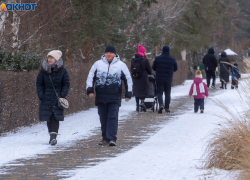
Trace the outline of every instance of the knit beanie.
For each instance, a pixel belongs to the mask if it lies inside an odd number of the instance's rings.
[[[112,46],[110,45],[106,47],[105,52],[106,53],[107,52],[111,52],[115,54],[116,54],[116,51],[114,46]]]
[[[53,50],[49,52],[47,56],[48,57],[49,56],[53,56],[51,57],[55,58],[56,62],[57,61],[61,58],[62,54],[63,53],[59,50]]]
[[[195,77],[200,78],[202,78],[202,74],[200,70],[197,70],[196,73]]]
[[[170,48],[168,46],[164,46],[162,49],[163,52],[165,52],[169,53],[170,52]]]
[[[142,53],[146,52],[146,48],[140,45],[138,45],[138,52]]]
[[[138,45],[138,53],[136,54],[138,54],[146,58],[148,57],[144,54],[146,52],[146,48],[140,45]]]

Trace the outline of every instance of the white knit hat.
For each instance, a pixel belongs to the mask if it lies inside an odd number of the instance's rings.
[[[53,50],[49,52],[47,56],[48,57],[49,56],[53,56],[51,57],[55,58],[56,62],[57,61],[61,58],[62,54],[63,53],[59,50]]]

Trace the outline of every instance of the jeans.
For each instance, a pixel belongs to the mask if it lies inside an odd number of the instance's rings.
[[[159,102],[159,106],[163,106],[163,91],[165,94],[165,109],[169,109],[169,107],[171,99],[171,88],[172,82],[164,82],[158,81],[156,82],[157,88],[157,97]]]
[[[117,104],[98,104],[98,113],[100,117],[100,119],[102,135],[103,140],[110,141],[116,141],[117,139],[116,134],[117,136],[118,126],[118,119],[119,105]]]
[[[201,107],[199,108],[204,110],[204,98],[202,99],[194,99],[194,112],[198,112],[199,107]]]

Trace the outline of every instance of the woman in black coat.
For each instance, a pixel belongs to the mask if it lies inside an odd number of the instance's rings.
[[[50,136],[49,144],[54,145],[57,143],[56,137],[57,137],[59,126],[59,121],[64,121],[64,109],[60,109],[58,106],[58,102],[56,94],[53,87],[54,84],[57,93],[60,98],[65,98],[68,92],[70,84],[69,80],[69,76],[67,71],[63,65],[63,61],[61,57],[62,56],[62,52],[58,50],[54,50],[48,53],[48,59],[44,60],[42,64],[41,70],[38,74],[36,84],[38,97],[40,101],[39,106],[39,121],[47,121],[47,125]],[[50,76],[52,80],[51,83]]]
[[[135,96],[136,100],[136,111],[139,111],[139,100],[141,100],[141,104],[140,105],[143,111],[146,112],[146,107],[144,103],[145,98],[148,96],[149,92],[149,82],[148,75],[151,75],[152,73],[152,69],[146,55],[146,50],[143,46],[139,45],[138,48],[138,52],[132,60],[131,62],[131,70],[133,73],[133,69],[132,68],[136,66],[136,64],[140,64],[141,71],[142,73],[140,77],[138,78],[136,78],[132,76],[133,84],[133,95]]]
[[[221,58],[219,59],[220,69],[220,73],[221,87],[219,88],[224,89],[224,83],[225,85],[225,89],[227,89],[227,82],[229,82],[229,74],[230,64],[227,63],[230,63],[229,57],[228,59],[227,56],[226,52],[222,52],[221,54]]]

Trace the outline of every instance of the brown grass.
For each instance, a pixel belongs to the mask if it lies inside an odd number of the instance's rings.
[[[208,169],[213,168],[217,168],[227,170],[231,170],[230,172],[238,171],[236,179],[246,180],[250,180],[250,116],[249,112],[250,108],[250,77],[244,79],[245,83],[240,83],[239,81],[239,86],[242,86],[241,91],[237,90],[239,94],[240,100],[242,102],[242,106],[243,112],[234,113],[227,107],[223,105],[220,101],[216,100],[215,103],[225,111],[229,116],[219,116],[222,118],[226,119],[226,123],[222,127],[212,134],[212,137],[208,143],[204,156],[205,160],[204,164],[204,168]],[[246,62],[245,72],[250,73],[250,62]]]

